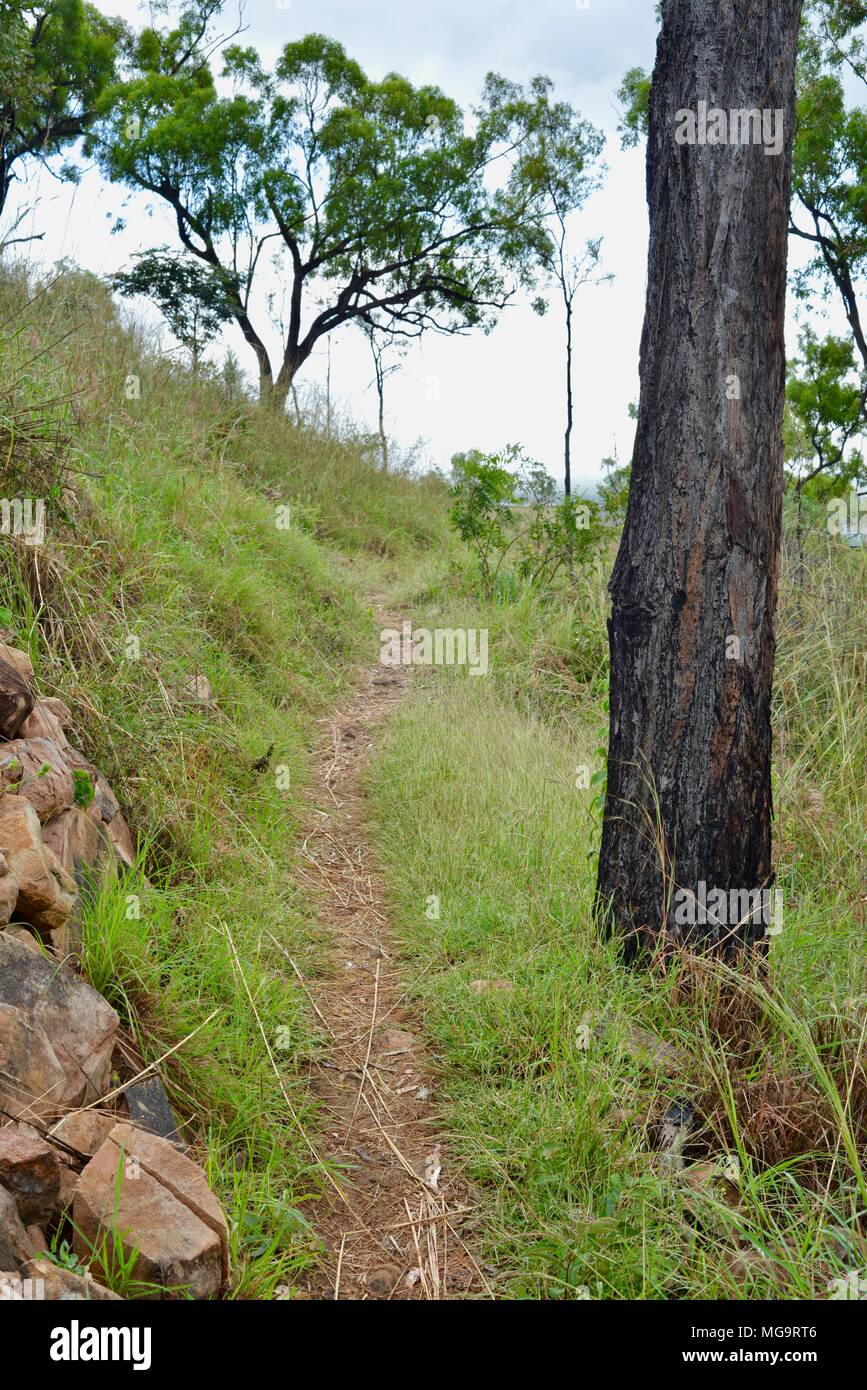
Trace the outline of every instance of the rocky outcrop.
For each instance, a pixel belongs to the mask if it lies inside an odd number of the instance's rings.
[[[118,1024],[117,1014],[104,998],[70,969],[29,950],[0,932],[0,1107],[14,1117],[27,1120],[56,1116],[66,1109],[98,1100],[109,1088],[111,1056]]]
[[[127,1068],[125,1050],[116,1051],[119,1020],[115,1010],[74,968],[81,936],[81,901],[99,874],[121,872],[135,862],[134,841],[112,789],[96,767],[67,741],[72,716],[61,700],[33,698],[32,668],[26,654],[0,641],[0,1297],[80,1300],[117,1298],[100,1284],[102,1235],[111,1233],[136,1255],[133,1292],[213,1298],[226,1289],[230,1275],[227,1224],[201,1168],[184,1153],[161,1078],[152,1074],[129,1081],[127,1101],[112,1067]],[[82,1269],[72,1272],[42,1257],[55,1237],[73,1243]]]
[[[12,1122],[0,1127],[0,1184],[13,1196],[21,1219],[26,1223],[48,1222],[57,1210],[60,1191],[60,1163],[55,1149],[41,1137],[37,1130],[25,1123]]]
[[[155,1296],[162,1289],[182,1290],[196,1298],[214,1298],[227,1283],[229,1275],[228,1240],[225,1220],[200,1168],[166,1141],[125,1124],[117,1125],[85,1168],[76,1189],[73,1212],[75,1248],[80,1255],[104,1247],[102,1237],[109,1232],[122,1241],[126,1255],[137,1252],[133,1276],[137,1282],[152,1286]]]

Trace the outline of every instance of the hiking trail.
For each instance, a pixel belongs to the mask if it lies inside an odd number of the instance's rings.
[[[364,670],[346,705],[323,722],[328,732],[315,751],[311,824],[302,845],[299,879],[315,895],[317,918],[332,942],[329,973],[304,985],[329,1042],[327,1055],[312,1068],[311,1085],[323,1108],[318,1150],[333,1166],[334,1178],[318,1208],[317,1231],[326,1249],[322,1261],[307,1275],[306,1296],[318,1299],[448,1299],[492,1296],[490,1287],[469,1247],[465,1227],[471,1215],[470,1191],[452,1165],[437,1126],[434,1073],[393,940],[383,881],[370,838],[362,782],[375,733],[409,691],[410,673],[406,667],[377,664]],[[381,611],[375,594],[377,628],[400,625],[401,619]]]

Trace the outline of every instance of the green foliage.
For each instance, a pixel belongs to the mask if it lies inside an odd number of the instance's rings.
[[[624,108],[617,129],[621,139],[621,148],[629,148],[637,146],[646,138],[649,113],[649,105],[651,78],[645,70],[639,67],[634,67],[625,74],[617,93],[617,98]]]
[[[95,793],[90,774],[85,769],[74,769],[72,774],[73,780],[75,804],[84,809],[90,805],[94,798]]]
[[[490,327],[516,287],[531,286],[539,269],[545,157],[540,132],[541,111],[557,114],[557,161],[577,188],[588,177],[578,152],[592,146],[591,128],[568,120],[568,107],[550,102],[550,83],[538,78],[530,95],[490,77],[471,132],[459,105],[434,86],[415,87],[397,73],[373,82],[336,41],[315,33],[286,45],[270,70],[253,48],[233,44],[224,49],[223,76],[231,88],[218,87],[209,63],[210,0],[196,0],[175,27],[144,30],[130,50],[130,72],[107,92],[101,104],[102,120],[88,143],[107,177],[162,198],[171,206],[183,248],[216,273],[245,267],[228,302],[258,361],[262,393],[279,401],[321,336],[353,320],[406,334]],[[251,317],[250,297],[262,247],[275,240],[290,287],[281,361],[274,367]],[[318,295],[317,310],[307,323],[303,309]],[[572,152],[567,137],[580,142]]]
[[[473,551],[479,563],[483,585],[490,591],[492,560],[497,552],[502,552],[508,543],[507,534],[512,524],[511,507],[516,503],[517,475],[507,464],[513,464],[520,456],[519,446],[509,445],[500,454],[485,455],[475,450],[454,457],[453,464],[459,479],[453,484],[450,517],[452,525],[460,537]]]
[[[3,209],[13,184],[26,162],[59,154],[90,127],[99,98],[115,74],[118,44],[125,30],[120,21],[108,19],[95,7],[80,0],[40,0],[23,4],[18,0],[0,0],[0,213]],[[75,178],[75,171],[68,166],[61,171],[64,177]]]
[[[110,279],[111,287],[127,298],[139,295],[150,297],[163,313],[173,334],[188,351],[195,370],[202,352],[232,315],[232,304],[238,296],[238,277],[220,269],[211,270],[189,257],[184,257],[164,249],[137,254],[132,270],[115,273]]]
[[[605,516],[616,525],[621,525],[625,522],[631,479],[631,464],[621,465],[614,458],[606,457],[601,461],[606,470],[606,476],[599,486],[599,492]]]
[[[822,485],[823,495],[841,495],[854,480],[865,479],[864,459],[854,441],[860,437],[867,397],[867,369],[857,370],[852,340],[829,336],[819,340],[811,329],[805,327],[799,337],[800,355],[790,363],[787,387],[787,456],[794,469],[798,491],[808,484]]]
[[[511,554],[518,577],[531,585],[550,586],[562,569],[572,574],[595,556],[606,535],[598,504],[585,499],[566,497],[557,503],[555,485],[541,464],[526,457],[518,445],[510,445],[497,454],[486,455],[476,449],[453,456],[450,521],[454,529],[476,557],[484,592],[489,597],[507,556]]]

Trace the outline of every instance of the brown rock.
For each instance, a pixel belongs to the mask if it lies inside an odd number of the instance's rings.
[[[3,932],[0,936],[0,1005],[10,1006],[22,1012],[33,1029],[41,1029],[65,1076],[65,1085],[48,1110],[57,1114],[58,1102],[69,1109],[96,1099],[108,1090],[111,1056],[118,1024],[117,1014],[107,1001],[80,977],[56,962],[34,953]],[[8,1078],[0,1075],[0,1093]]]
[[[79,1275],[70,1270],[62,1268],[47,1259],[35,1258],[25,1262],[21,1269],[22,1277],[32,1281],[31,1298],[38,1297],[47,1301],[122,1301],[119,1295],[112,1292],[90,1277]]]
[[[131,832],[127,823],[122,814],[118,812],[107,825],[108,836],[118,858],[126,868],[132,868],[135,862],[135,848]]]
[[[0,1003],[0,1107],[10,1116],[27,1120],[44,1118],[53,1115],[76,1100],[69,1099],[71,1087],[63,1067],[42,1028],[34,1025],[26,1012],[16,1007]],[[5,931],[0,937],[0,943],[6,936]]]
[[[9,740],[0,750],[0,778],[10,786],[17,787],[17,795],[24,798],[32,804],[41,822],[74,803],[74,793],[72,775],[56,744],[46,738],[18,739]]]
[[[143,1167],[125,1162],[121,1148],[109,1137],[86,1166],[78,1182],[73,1205],[74,1249],[80,1258],[90,1257],[94,1249],[98,1249],[104,1233],[113,1232],[128,1254],[137,1251],[133,1277],[139,1282],[183,1290],[197,1299],[215,1296],[221,1287],[221,1243],[218,1235]]]
[[[14,1197],[20,1216],[25,1223],[38,1223],[51,1220],[58,1210],[60,1183],[59,1163],[55,1151],[29,1123],[8,1123],[0,1129],[0,1182]]]
[[[52,703],[60,704],[63,709],[62,702],[54,702],[38,699],[21,728],[20,737],[26,740],[37,738],[51,741],[61,751],[67,744],[64,726],[51,707]]]
[[[5,932],[9,937],[18,941],[27,948],[41,954],[42,947],[40,942],[37,938],[27,927],[14,924],[5,928]]]
[[[386,1299],[390,1297],[400,1280],[401,1271],[396,1265],[384,1265],[372,1270],[367,1277],[367,1288],[374,1297]]]
[[[0,846],[8,863],[10,874],[18,882],[18,896],[15,910],[16,916],[43,931],[57,931],[73,911],[77,901],[76,886],[51,849],[43,843],[38,818],[30,802],[21,796],[7,794],[0,797]]]
[[[479,994],[494,991],[513,992],[514,988],[513,984],[507,980],[503,979],[478,979],[470,982],[470,987],[474,992]]]
[[[116,1116],[104,1114],[92,1109],[70,1113],[53,1126],[49,1133],[49,1137],[56,1140],[81,1154],[89,1157],[95,1154],[117,1123]]]
[[[44,824],[42,834],[43,842],[54,852],[68,874],[73,877],[80,889],[93,879],[94,872],[110,855],[110,844],[107,832],[78,806],[71,806]]]
[[[8,867],[6,872],[0,878],[0,926],[4,926],[10,920],[18,899],[18,879],[8,871]]]
[[[33,1246],[18,1212],[14,1198],[6,1188],[0,1186],[0,1269],[11,1271],[16,1269],[34,1254]]]
[[[64,732],[72,726],[73,718],[68,706],[60,699],[53,697],[43,697],[37,704],[52,714],[60,725]]]
[[[0,660],[11,666],[29,686],[33,682],[34,672],[31,660],[27,653],[0,640]]]
[[[202,1169],[165,1139],[134,1126],[122,1123],[115,1126],[110,1135],[112,1141],[137,1160],[141,1168],[165,1187],[204,1224],[216,1234],[220,1242],[222,1280],[225,1285],[230,1277],[228,1234],[226,1221],[218,1202],[211,1191]]]

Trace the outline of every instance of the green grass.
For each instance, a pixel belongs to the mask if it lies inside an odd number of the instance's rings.
[[[171,1053],[161,1066],[188,1140],[229,1212],[236,1297],[267,1297],[293,1282],[317,1251],[307,1210],[325,1181],[308,1136],[316,1122],[303,1071],[321,1043],[287,955],[307,974],[318,969],[322,953],[309,902],[292,880],[311,741],[373,635],[360,588],[376,558],[352,571],[310,506],[315,468],[330,461],[332,490],[342,467],[359,497],[356,519],[371,540],[391,484],[345,442],[338,447],[284,429],[228,399],[216,381],[194,382],[118,324],[104,291],[93,278],[69,271],[27,308],[20,277],[1,280],[0,442],[6,463],[3,494],[48,496],[48,543],[37,552],[6,544],[0,554],[0,621],[8,638],[30,651],[40,692],[63,697],[76,719],[70,737],[108,777],[139,840],[140,867],[123,883],[101,882],[85,904],[83,970],[114,1004],[147,1063]],[[268,495],[248,458],[269,439],[275,485]],[[202,675],[210,682],[214,699],[205,705],[191,696],[190,684]],[[308,486],[299,474],[287,441],[310,453]],[[139,398],[125,394],[131,375],[139,380]],[[273,746],[266,772],[252,767]],[[404,496],[412,485],[401,477],[393,485]]]
[[[594,790],[575,769],[599,770],[605,723],[605,641],[600,576],[590,574],[575,591],[545,604],[519,590],[505,602],[481,606],[468,597],[466,579],[417,587],[409,613],[418,624],[488,626],[492,669],[487,680],[444,669],[424,676],[386,734],[369,784],[409,978],[439,1060],[441,1109],[454,1152],[477,1191],[477,1240],[504,1296],[541,1298],[815,1298],[864,1261],[865,1137],[863,1046],[863,830],[865,814],[863,667],[849,650],[865,597],[863,557],[825,548],[815,559],[810,592],[815,611],[794,621],[794,595],[787,591],[778,678],[777,729],[783,752],[776,769],[780,870],[787,908],[785,933],[773,943],[769,981],[708,977],[694,966],[660,976],[622,968],[612,947],[598,941],[590,916],[600,824]],[[667,1168],[656,1149],[655,1131],[667,1105],[686,1098],[705,1119],[686,1156],[691,1178]],[[631,1039],[635,1027],[678,1048],[675,1071]],[[824,797],[821,814],[805,805],[805,785]],[[734,1188],[719,1173],[734,1159],[741,1173]],[[509,988],[473,990],[472,981],[506,981]],[[432,895],[439,899],[438,921],[425,913]]]

